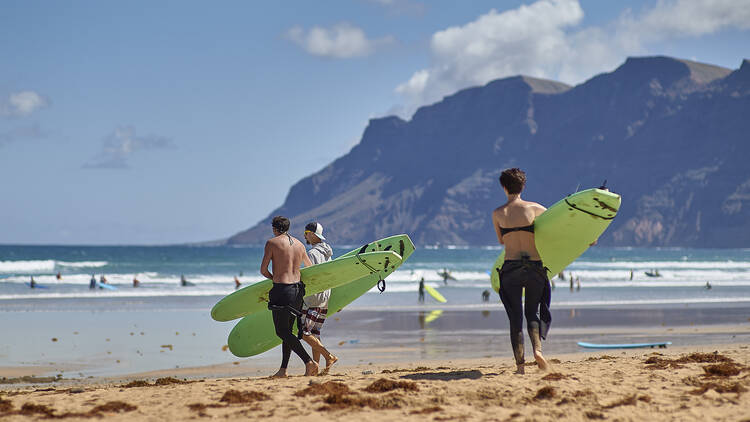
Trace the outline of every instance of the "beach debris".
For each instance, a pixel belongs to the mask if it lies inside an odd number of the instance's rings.
[[[697,395],[701,395],[709,390],[713,390],[719,393],[735,393],[739,396],[742,393],[748,390],[739,382],[728,383],[726,382],[708,382],[704,383],[694,390],[690,391],[691,394]]]
[[[391,393],[381,397],[361,397],[356,395],[334,394],[330,394],[322,400],[327,404],[316,410],[323,411],[340,410],[340,409],[369,407],[373,409],[391,409],[400,408],[406,404],[402,397],[396,393]]]
[[[585,417],[589,419],[605,419],[605,417],[602,413],[594,411],[586,411],[584,414]]]
[[[135,380],[125,384],[118,387],[121,388],[126,388],[145,387],[152,386],[152,384],[151,384],[146,381],[142,380]]]
[[[383,378],[380,378],[369,385],[363,390],[372,393],[379,393],[391,391],[397,389],[401,389],[409,391],[419,391],[419,388],[416,382],[410,381],[396,381]]]
[[[46,405],[27,403],[23,404],[20,410],[4,413],[3,416],[10,415],[23,415],[28,416],[41,415],[46,419],[82,418],[104,417],[103,413],[112,413],[129,412],[137,409],[137,406],[119,401],[111,401],[101,405],[96,406],[86,412],[66,412],[61,414],[57,414],[55,409]]]
[[[717,351],[713,353],[692,353],[675,359],[663,358],[656,356],[652,356],[645,360],[648,369],[662,369],[671,368],[675,369],[684,367],[680,364],[693,363],[734,363],[732,359],[718,353]]]
[[[180,380],[173,377],[162,377],[164,378],[159,378],[155,381],[154,385],[158,386],[176,384],[188,384],[192,382],[190,381],[185,380],[187,379]]]
[[[567,376],[561,373],[554,372],[556,373],[550,373],[541,378],[542,380],[549,381],[555,381],[565,379],[567,378]]]
[[[312,384],[306,388],[298,391],[294,393],[295,396],[300,397],[311,395],[340,394],[356,394],[356,392],[352,392],[346,384],[334,381],[329,381],[322,383]]]
[[[707,376],[714,376],[725,377],[739,375],[742,370],[742,366],[738,365],[733,362],[722,362],[722,363],[704,366],[703,368]]]
[[[231,404],[245,404],[252,403],[256,401],[262,401],[270,399],[270,396],[262,392],[253,391],[249,391],[227,390],[219,401],[224,402]]]
[[[53,342],[57,342],[59,340],[55,337],[54,337],[50,340]]]
[[[0,384],[15,384],[20,383],[29,384],[50,383],[60,381],[62,378],[62,374],[57,374],[56,376],[52,377],[25,376],[9,378],[4,377],[0,377]]]
[[[171,377],[163,377],[157,379],[153,384],[143,380],[135,380],[123,385],[120,385],[119,388],[126,388],[147,387],[160,386],[176,384],[188,384],[194,381],[181,380]]]
[[[633,394],[622,399],[614,402],[610,404],[602,406],[605,409],[609,409],[620,406],[629,405],[635,405],[638,399],[637,394]]]
[[[221,348],[222,351],[227,351],[229,348],[229,346],[227,345],[223,345]]]
[[[171,351],[173,351],[173,345],[171,344],[167,344],[159,346],[162,348],[169,349]]]
[[[390,370],[388,369],[382,370],[381,373],[386,374],[390,373],[409,372],[420,372],[425,371],[433,369],[428,367],[422,366],[420,366],[412,369],[404,369],[398,368]],[[439,368],[434,368],[437,369],[451,369],[447,367],[437,367]]]
[[[373,374],[373,371],[369,370],[364,370],[363,372],[362,370],[362,375],[369,375]]]
[[[538,390],[536,394],[533,398],[533,400],[543,400],[550,399],[556,396],[556,392],[554,387],[550,386],[545,386]]]

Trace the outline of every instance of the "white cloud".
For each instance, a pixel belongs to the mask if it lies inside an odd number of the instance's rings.
[[[128,160],[135,152],[147,150],[164,149],[174,148],[174,144],[171,139],[165,137],[155,136],[136,136],[135,128],[131,126],[118,127],[115,131],[104,138],[102,143],[102,147],[98,154],[82,166],[85,168],[116,168],[123,169],[129,167]]]
[[[0,115],[5,116],[27,116],[31,114],[35,111],[48,105],[48,103],[46,99],[34,91],[22,91],[15,93],[11,93],[6,100],[0,103]]]
[[[366,56],[372,54],[377,48],[394,42],[394,38],[390,36],[373,40],[368,39],[363,30],[348,23],[341,23],[329,28],[315,26],[306,32],[302,27],[296,26],[288,30],[286,34],[287,38],[302,48],[311,55],[335,58],[349,58]]]
[[[404,110],[410,114],[418,106],[435,101],[462,88],[484,84],[491,80],[520,74],[563,81],[572,84],[579,83],[596,74],[613,69],[629,55],[646,54],[650,43],[672,39],[695,37],[730,28],[750,29],[750,1],[714,0],[661,0],[638,16],[626,9],[617,20],[599,27],[580,27],[584,14],[578,0],[539,0],[533,3],[499,13],[494,9],[472,21],[461,26],[451,27],[433,34],[430,45],[432,63],[429,68],[416,71],[409,80],[397,86],[395,91],[404,97],[406,103]]]

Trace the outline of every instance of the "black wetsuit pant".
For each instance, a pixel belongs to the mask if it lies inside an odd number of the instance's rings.
[[[524,364],[523,316],[526,316],[527,328],[533,343],[538,339],[540,327],[539,309],[542,302],[542,297],[548,282],[545,269],[541,261],[532,261],[524,259],[521,260],[506,260],[500,270],[500,296],[510,322],[510,337],[515,359],[517,364]],[[525,287],[525,302],[522,307],[522,298]]]
[[[302,359],[305,364],[312,360],[311,358],[300,342],[299,338],[293,335],[292,330],[293,325],[298,318],[287,309],[271,310],[276,334],[282,341],[282,357],[281,368],[287,368],[292,350]],[[301,312],[304,294],[304,285],[300,283],[288,284],[274,283],[269,295],[269,303],[278,307],[290,307]]]

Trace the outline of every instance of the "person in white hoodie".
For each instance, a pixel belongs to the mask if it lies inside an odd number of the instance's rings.
[[[326,362],[326,366],[322,373],[327,373],[338,358],[329,352],[322,344],[320,340],[320,330],[326,318],[331,290],[329,289],[323,292],[305,297],[303,307],[303,340],[312,347],[314,361],[319,362],[321,354]],[[304,235],[306,242],[312,246],[307,254],[314,265],[330,261],[333,254],[331,246],[325,242],[322,225],[317,222],[311,222],[306,225]]]

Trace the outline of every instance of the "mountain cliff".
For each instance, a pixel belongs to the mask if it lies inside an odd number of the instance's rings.
[[[622,211],[600,241],[602,245],[736,247],[750,245],[750,171],[746,161],[750,156],[750,61],[744,60],[737,70],[666,57],[632,57],[611,73],[602,74],[574,87],[557,82],[520,76],[493,81],[486,85],[462,90],[432,105],[421,107],[408,122],[395,116],[370,120],[361,140],[350,152],[292,186],[283,204],[258,224],[227,239],[225,244],[260,244],[269,237],[270,217],[281,214],[289,217],[298,229],[310,220],[320,220],[333,243],[354,244],[396,233],[409,233],[417,244],[491,245],[497,243],[491,221],[491,211],[506,200],[497,179],[502,168],[519,167],[527,172],[528,181],[524,197],[548,206],[577,189],[599,186],[606,178],[611,189],[623,195]]]

